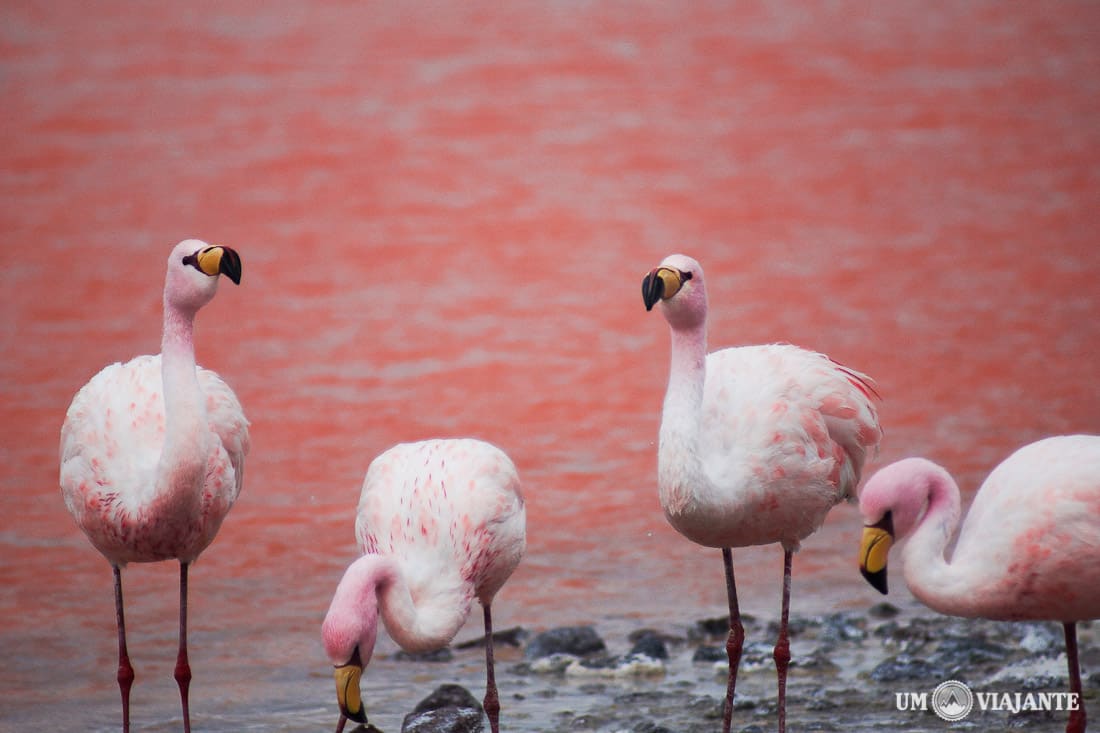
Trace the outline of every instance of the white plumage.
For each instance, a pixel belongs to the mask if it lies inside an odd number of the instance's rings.
[[[199,309],[213,299],[221,273],[240,283],[240,259],[234,250],[187,239],[174,247],[168,259],[164,295],[164,315],[161,354],[109,365],[96,374],[73,398],[60,434],[60,485],[65,504],[81,529],[113,566],[119,643],[118,680],[122,697],[124,731],[129,731],[129,694],[134,676],[126,649],[121,570],[127,563],[178,559],[180,563],[180,644],[175,673],[180,690],[185,732],[190,732],[188,693],[191,674],[187,656],[186,631],[187,568],[212,541],[242,488],[244,459],[249,447],[248,423],[234,393],[215,373],[196,366],[193,338],[194,319]]]
[[[359,698],[359,677],[372,657],[380,614],[391,637],[406,651],[426,651],[447,645],[462,626],[475,599],[482,603],[485,628],[487,679],[485,709],[494,733],[498,730],[499,701],[494,680],[490,602],[514,570],[525,552],[525,508],[519,478],[512,462],[499,448],[471,438],[398,444],[373,460],[365,477],[355,522],[356,536],[363,556],[351,564],[339,583],[321,629],[327,654],[335,667],[341,730],[346,718],[366,723],[365,709]]]

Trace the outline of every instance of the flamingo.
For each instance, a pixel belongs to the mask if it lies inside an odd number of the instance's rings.
[[[192,328],[197,311],[214,297],[221,273],[239,285],[241,273],[240,258],[234,250],[191,239],[176,244],[168,259],[164,297],[162,350],[160,355],[147,355],[105,367],[78,391],[70,405],[60,435],[60,487],[67,508],[91,542],[113,567],[119,655],[117,679],[121,691],[124,733],[129,732],[129,696],[134,677],[126,646],[121,571],[128,562],[180,561],[179,650],[174,674],[180,691],[184,729],[190,731],[188,693],[191,676],[186,642],[187,568],[212,541],[242,487],[244,459],[249,447],[248,424],[235,394],[216,373],[196,366]]]
[[[730,666],[723,716],[723,732],[730,730],[737,674],[744,638],[737,597],[731,548],[780,542],[784,552],[780,634],[774,652],[778,678],[778,728],[785,732],[785,689],[790,654],[788,629],[792,557],[802,541],[820,526],[831,506],[854,495],[868,451],[876,449],[882,435],[873,401],[874,389],[870,377],[835,363],[824,355],[785,344],[728,348],[707,354],[706,331],[707,299],[702,266],[692,258],[677,254],[665,258],[642,282],[643,300],[648,311],[658,302],[671,330],[671,367],[660,427],[658,454],[658,494],[667,520],[679,533],[700,545],[722,549],[730,617],[727,651]]]
[[[927,606],[943,614],[999,620],[1053,620],[1062,622],[1066,645],[1070,692],[1076,694],[1079,708],[1070,712],[1066,733],[1084,733],[1086,721],[1077,651],[1076,621],[1100,618],[1100,435],[1053,436],[1021,447],[992,471],[974,498],[948,560],[944,553],[960,522],[960,491],[947,470],[925,458],[907,458],[884,467],[867,481],[860,498],[860,509],[865,521],[860,557],[861,574],[880,592],[887,593],[887,558],[894,539],[910,538],[902,553],[903,573],[913,595]]]
[[[392,639],[408,652],[435,650],[450,642],[466,620],[475,597],[483,607],[487,679],[484,706],[493,733],[498,733],[500,704],[494,676],[491,601],[520,562],[526,546],[524,502],[516,469],[507,455],[493,445],[474,439],[438,439],[393,446],[372,461],[366,474],[357,511],[355,533],[363,556],[351,563],[339,583],[322,626],[323,645],[334,669],[340,717],[336,731],[341,732],[347,719],[366,725],[366,713],[360,696],[359,681],[374,652],[379,612]]]

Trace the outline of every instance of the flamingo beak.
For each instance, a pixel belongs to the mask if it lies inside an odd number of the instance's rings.
[[[364,707],[361,700],[360,679],[363,670],[357,646],[351,660],[347,664],[335,667],[334,674],[336,684],[337,700],[341,714],[347,718],[357,723],[366,724],[367,720]]]
[[[184,259],[186,263],[190,264],[208,276],[225,275],[236,284],[240,285],[241,273],[241,261],[237,252],[231,248],[219,246],[209,246]]]
[[[651,310],[658,300],[667,300],[675,295],[681,288],[684,281],[690,279],[690,273],[683,273],[678,270],[667,267],[658,267],[653,270],[644,278],[642,286],[643,300],[647,311]]]
[[[876,589],[884,595],[888,593],[887,572],[887,564],[888,554],[894,540],[892,516],[889,510],[879,522],[864,527],[861,544],[860,555],[860,570],[865,579]]]

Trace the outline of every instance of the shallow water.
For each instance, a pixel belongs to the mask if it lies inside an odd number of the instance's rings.
[[[4,92],[0,272],[0,451],[8,510],[0,521],[0,719],[17,729],[118,727],[111,573],[66,514],[57,489],[57,434],[70,397],[101,365],[158,349],[164,256],[178,239],[194,235],[238,248],[245,268],[241,287],[226,286],[198,319],[198,358],[230,381],[252,420],[253,447],[242,498],[191,576],[192,717],[198,730],[313,730],[333,724],[330,675],[319,641],[319,624],[341,570],[355,555],[351,516],[367,462],[395,441],[472,434],[500,444],[518,463],[528,498],[529,554],[493,608],[497,627],[593,623],[611,640],[643,625],[672,629],[724,609],[719,553],[691,546],[665,525],[655,496],[655,440],[668,363],[667,326],[641,306],[640,278],[668,252],[687,251],[705,263],[711,295],[711,347],[782,340],[821,350],[877,379],[886,438],[876,465],[917,453],[945,463],[969,491],[1012,448],[1048,434],[1100,430],[1097,213],[1100,200],[1100,6],[1079,2],[1047,7],[964,2],[867,6],[668,4],[291,4],[141,8],[108,1],[91,9],[11,2],[0,10],[0,83]],[[136,671],[132,715],[138,730],[175,730],[175,567],[164,564],[126,570],[127,620]],[[854,569],[859,515],[841,506],[795,559],[794,608],[804,614],[865,607],[879,600]],[[477,654],[442,668],[378,661],[363,683],[385,731],[439,681],[459,680],[481,694]],[[766,618],[777,614],[781,557],[776,547],[735,552],[743,608]],[[530,696],[512,705],[527,716],[553,713],[558,702]],[[581,690],[571,706],[599,702]]]

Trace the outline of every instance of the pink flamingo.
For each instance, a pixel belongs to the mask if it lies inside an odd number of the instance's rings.
[[[1066,733],[1084,733],[1086,722],[1077,652],[1076,621],[1100,618],[1100,436],[1074,435],[1047,438],[1020,448],[995,468],[977,492],[948,560],[944,552],[959,525],[961,493],[947,470],[923,458],[908,458],[886,466],[869,479],[861,493],[860,508],[866,522],[860,555],[861,572],[878,591],[887,593],[887,556],[895,539],[910,538],[902,553],[903,573],[912,594],[929,607],[944,614],[1000,620],[1057,620],[1063,623],[1071,694],[1076,693],[1080,708],[1070,712]]]
[[[364,555],[351,564],[338,585],[322,627],[324,647],[335,668],[337,699],[341,715],[336,731],[341,732],[347,719],[366,724],[366,715],[358,687],[362,671],[369,664],[375,644],[379,611],[391,637],[407,652],[437,649],[449,643],[464,623],[475,598],[482,604],[485,633],[487,682],[484,705],[493,733],[498,733],[500,705],[494,676],[491,601],[520,562],[525,549],[525,506],[516,469],[505,453],[487,443],[470,438],[400,444],[379,455],[368,467],[357,511],[356,538]]]
[[[706,354],[707,301],[702,266],[689,256],[671,255],[645,277],[642,288],[647,311],[659,302],[672,336],[670,378],[664,401],[658,448],[658,489],[665,516],[676,530],[697,544],[723,549],[730,619],[727,649],[730,664],[722,731],[729,732],[737,673],[744,638],[735,585],[731,548],[780,542],[784,550],[781,625],[773,656],[777,665],[779,732],[785,731],[785,689],[790,652],[788,630],[792,555],[803,540],[820,526],[831,506],[854,495],[868,451],[876,448],[882,435],[872,398],[874,391],[869,377],[841,366],[822,355],[790,345],[770,345],[729,348]]]
[[[180,616],[179,647],[175,675],[180,692],[185,732],[190,732],[188,694],[191,673],[187,657],[186,626],[187,568],[212,541],[241,489],[245,456],[249,448],[248,423],[234,393],[215,373],[196,366],[192,328],[197,311],[215,296],[220,273],[239,285],[241,271],[239,255],[227,247],[210,246],[198,240],[186,240],[175,246],[169,258],[164,295],[162,353],[106,366],[75,395],[62,426],[60,448],[60,485],[66,506],[88,538],[113,566],[119,649],[118,681],[122,698],[124,732],[129,732],[129,694],[135,676],[126,649],[121,570],[128,562],[180,561]]]

